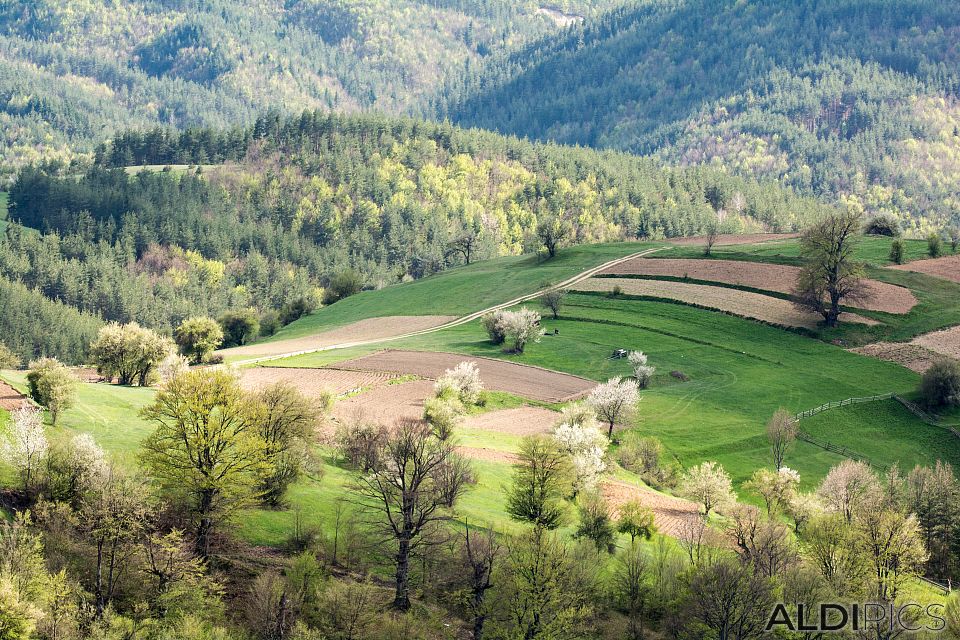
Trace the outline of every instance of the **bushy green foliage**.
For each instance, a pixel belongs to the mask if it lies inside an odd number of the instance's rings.
[[[920,386],[920,393],[927,405],[934,408],[960,405],[960,364],[953,360],[945,359],[939,359],[922,376]]]
[[[174,332],[174,338],[182,354],[190,358],[193,364],[198,364],[204,362],[216,348],[220,346],[223,341],[224,333],[219,323],[208,317],[194,317],[184,321]]]
[[[903,264],[905,250],[903,241],[899,239],[894,239],[891,244],[889,256],[890,261],[896,264]]]
[[[77,380],[67,367],[55,359],[51,358],[42,358],[30,363],[27,378],[31,397],[50,412],[52,425],[57,425],[60,413],[74,405],[76,394],[75,388]]]
[[[256,338],[260,335],[261,327],[260,321],[254,309],[245,309],[237,311],[230,311],[220,316],[218,321],[224,333],[223,346],[230,347],[243,345]]]

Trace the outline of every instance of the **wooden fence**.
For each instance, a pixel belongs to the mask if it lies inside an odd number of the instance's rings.
[[[802,430],[798,430],[797,434],[797,438],[803,441],[828,451],[866,464],[884,472],[888,471],[888,466],[874,462],[867,456],[841,445],[838,445],[828,441],[819,439]]]
[[[804,418],[810,417],[818,414],[824,411],[845,406],[877,401],[889,399],[895,396],[892,392],[873,396],[852,398],[827,403],[813,409],[801,412],[794,417],[794,421],[799,421]]]

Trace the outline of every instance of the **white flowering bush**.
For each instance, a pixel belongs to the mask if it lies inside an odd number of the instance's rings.
[[[598,427],[591,415],[581,422],[561,421],[554,431],[554,437],[561,449],[570,455],[575,474],[574,488],[576,492],[592,489],[606,469],[606,456],[609,440]],[[578,412],[577,417],[582,417],[586,414]]]
[[[161,385],[167,385],[177,376],[189,370],[189,362],[186,357],[175,353],[171,353],[158,365],[157,374]]]
[[[627,356],[633,370],[639,388],[643,389],[647,387],[655,371],[655,367],[647,365],[647,355],[640,351],[632,351]]]
[[[73,475],[73,481],[75,485],[75,490],[84,491],[102,484],[107,478],[109,471],[109,467],[106,454],[89,433],[81,433],[72,438],[67,455],[67,467]]]
[[[484,387],[476,363],[465,361],[458,364],[455,368],[446,370],[444,374],[435,382],[435,397],[440,398],[456,398],[465,405],[475,405],[479,403]]]
[[[20,473],[25,491],[29,490],[32,486],[38,471],[49,450],[49,445],[44,429],[41,411],[29,406],[23,406],[12,413],[10,423],[2,434],[2,442],[0,442],[0,457]]]
[[[522,353],[527,343],[531,341],[539,342],[539,325],[541,318],[540,313],[524,307],[516,311],[507,311],[503,312],[501,319],[507,350],[514,353]]]

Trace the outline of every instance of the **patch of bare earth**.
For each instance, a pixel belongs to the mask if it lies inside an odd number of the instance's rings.
[[[488,358],[441,352],[427,352],[387,350],[337,364],[340,369],[367,371],[382,371],[416,375],[425,378],[436,378],[463,361],[471,361],[477,364],[481,378],[486,388],[491,390],[509,392],[519,396],[547,402],[562,402],[581,397],[597,386],[595,382],[571,375],[531,366]]]
[[[921,335],[912,340],[910,344],[919,346],[941,355],[956,359],[960,359],[960,325],[949,328]]]
[[[348,371],[337,369],[311,369],[272,367],[255,367],[241,370],[241,385],[248,390],[258,390],[279,382],[285,382],[291,385],[306,396],[316,396],[325,390],[340,394],[360,389],[374,388],[385,385],[391,380],[397,378],[398,374],[369,371]]]
[[[619,509],[625,504],[632,501],[637,501],[653,511],[656,526],[659,532],[674,537],[678,537],[684,529],[685,525],[700,517],[697,504],[689,501],[665,495],[618,480],[609,480],[601,482],[600,489],[602,494],[614,512],[614,517],[618,515]]]
[[[610,292],[616,285],[626,294],[674,300],[706,308],[714,309],[780,326],[813,328],[823,319],[819,315],[796,308],[790,301],[757,293],[715,286],[666,281],[619,278],[591,278],[577,284],[572,288],[579,291]],[[870,325],[879,324],[875,321],[852,313],[842,313],[841,322],[852,322]]]
[[[801,235],[797,233],[778,234],[768,233],[758,233],[754,234],[719,234],[714,246],[750,244],[793,239]],[[677,238],[673,238],[666,240],[671,244],[679,246],[698,246],[706,244],[706,238],[703,236],[692,236],[694,237]]]
[[[732,285],[789,294],[797,281],[800,269],[795,266],[728,260],[692,259],[652,259],[636,258],[612,266],[600,273],[617,275],[621,274],[674,277],[716,282]],[[918,303],[910,289],[873,280],[865,280],[864,300],[849,305],[859,308],[897,314],[907,313]]]
[[[248,357],[253,358],[320,349],[335,346],[369,342],[391,338],[439,326],[453,320],[455,316],[388,316],[390,317],[369,318],[338,328],[307,337],[255,344],[222,350],[218,352],[226,357]]]
[[[879,342],[851,349],[852,352],[890,362],[898,364],[919,373],[925,372],[940,355],[919,345],[908,343],[899,343]]]
[[[552,431],[559,415],[557,412],[538,407],[520,407],[511,409],[496,410],[469,417],[464,421],[464,427],[523,436],[547,433]]]
[[[895,265],[887,268],[898,270],[916,272],[960,283],[960,255],[952,255],[934,259],[926,259],[914,261],[901,265]]]
[[[0,409],[8,411],[14,411],[25,405],[30,405],[29,399],[4,381],[0,381]]]
[[[495,449],[483,447],[477,447],[457,446],[457,452],[467,458],[491,462],[500,463],[513,464],[517,462],[518,458],[515,454]]]
[[[419,420],[423,417],[424,401],[434,393],[434,382],[426,380],[421,380],[391,385],[385,385],[365,391],[357,395],[339,399],[335,404],[333,410],[333,418],[340,422],[361,421],[389,425],[405,419]]]

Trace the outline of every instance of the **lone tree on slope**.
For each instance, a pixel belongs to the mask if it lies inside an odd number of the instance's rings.
[[[839,320],[841,303],[856,302],[864,298],[863,275],[863,266],[853,259],[857,236],[862,226],[858,215],[847,212],[829,216],[809,228],[801,239],[801,255],[806,261],[800,272],[795,290],[795,302],[799,307],[822,315],[826,326],[835,327]]]

